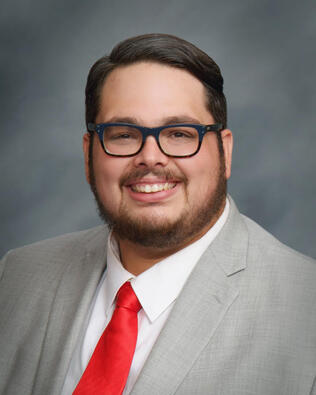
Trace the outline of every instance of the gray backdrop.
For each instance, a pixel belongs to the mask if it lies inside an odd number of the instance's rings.
[[[228,187],[241,211],[254,219],[286,244],[316,258],[315,228],[316,224],[315,201],[316,190],[315,173],[316,164],[315,145],[315,3],[311,1],[250,0],[246,1],[140,0],[127,1],[31,0],[11,1],[2,2],[0,14],[1,38],[1,221],[0,255],[11,248],[56,235],[93,226],[99,223],[93,198],[85,182],[81,145],[81,140],[84,130],[84,85],[89,68],[96,59],[109,52],[113,45],[124,38],[142,33],[157,32],[176,34],[196,44],[216,60],[223,71],[229,113],[229,127],[234,131],[235,143],[232,178]]]

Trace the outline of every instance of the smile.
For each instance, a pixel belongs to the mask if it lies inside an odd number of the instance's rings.
[[[152,193],[164,191],[172,189],[176,186],[176,183],[157,183],[153,184],[137,184],[131,185],[132,192],[148,193]]]

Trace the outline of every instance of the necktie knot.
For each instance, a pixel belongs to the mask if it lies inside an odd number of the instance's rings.
[[[132,287],[130,282],[125,282],[118,291],[117,296],[116,307],[121,307],[137,312],[141,309],[141,305]]]

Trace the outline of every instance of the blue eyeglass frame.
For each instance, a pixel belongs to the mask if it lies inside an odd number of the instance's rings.
[[[103,123],[99,124],[89,123],[87,125],[88,131],[92,132],[96,132],[99,138],[101,144],[105,153],[111,156],[120,157],[131,157],[137,155],[142,149],[148,136],[153,136],[155,139],[159,148],[164,155],[171,157],[180,158],[191,157],[195,155],[199,152],[202,142],[203,138],[207,132],[219,132],[223,129],[223,125],[218,123],[219,124],[200,125],[202,124],[175,124],[162,126],[151,128],[128,123]],[[167,128],[176,127],[192,127],[196,129],[198,133],[199,137],[199,143],[197,148],[195,152],[189,155],[171,155],[165,152],[160,145],[159,140],[159,136],[161,131]],[[125,126],[132,127],[140,131],[142,135],[142,143],[138,151],[132,154],[124,155],[120,155],[111,153],[107,151],[103,141],[103,136],[105,128],[111,126]]]

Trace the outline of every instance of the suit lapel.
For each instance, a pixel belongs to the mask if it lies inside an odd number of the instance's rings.
[[[60,394],[67,370],[77,341],[88,313],[95,291],[105,268],[106,260],[106,249],[107,235],[103,227],[94,236],[90,242],[83,242],[83,245],[70,253],[69,262],[64,262],[66,269],[63,275],[54,300],[50,314],[45,340],[37,374],[36,385],[32,393],[37,395],[48,394]]]
[[[238,296],[238,291],[232,280],[233,274],[244,269],[246,265],[246,258],[248,239],[248,233],[239,213],[232,200],[230,198],[230,213],[226,223],[220,233],[199,261],[178,298],[165,326],[155,344],[134,387],[132,394],[174,394],[176,390],[206,345],[210,342],[213,335],[229,308]]]

